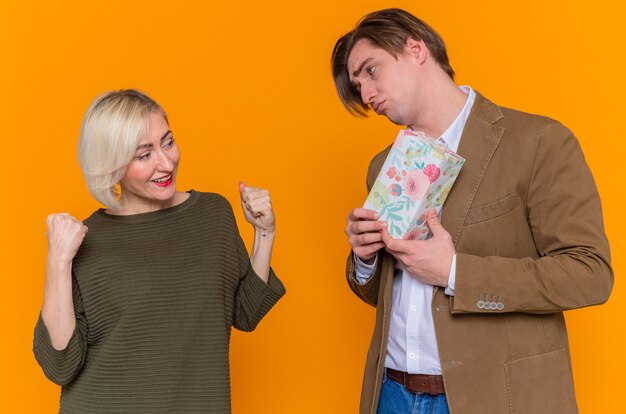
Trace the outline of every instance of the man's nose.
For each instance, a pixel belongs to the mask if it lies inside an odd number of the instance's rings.
[[[373,87],[372,86],[369,82],[365,82],[361,84],[361,92],[360,90],[362,102],[366,105],[369,105],[372,101],[375,96],[375,92]]]

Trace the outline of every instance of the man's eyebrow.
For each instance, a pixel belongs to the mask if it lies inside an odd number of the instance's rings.
[[[354,77],[358,77],[361,72],[366,64],[370,62],[370,61],[374,59],[372,58],[371,57],[364,60],[354,72],[353,70],[352,76]]]
[[[152,148],[153,146],[153,144],[149,143],[145,144],[142,144],[137,147],[136,151],[138,151],[144,149]],[[173,131],[169,130],[161,137],[160,141],[161,141],[165,140],[168,136],[169,135],[173,133],[171,132]]]

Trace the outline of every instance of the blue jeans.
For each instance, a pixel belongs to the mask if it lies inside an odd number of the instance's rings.
[[[383,381],[378,405],[377,414],[449,414],[447,402],[445,394],[433,396],[428,394],[420,393],[415,394],[410,392],[402,385],[386,377]]]

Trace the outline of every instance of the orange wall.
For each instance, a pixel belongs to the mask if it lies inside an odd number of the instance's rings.
[[[625,12],[623,2],[473,1],[452,0],[447,2],[324,0],[298,6],[290,2],[86,1],[36,2],[4,0],[0,8],[0,102],[2,171],[8,182],[0,203],[2,283],[0,306],[2,317],[0,411],[15,413],[55,412],[60,389],[44,378],[32,355],[32,332],[42,300],[46,251],[45,218],[48,213],[66,211],[83,218],[98,207],[85,188],[76,160],[75,147],[82,114],[94,96],[108,89],[135,87],[146,91],[166,107],[182,153],[178,188],[220,192],[234,204],[244,238],[250,242],[251,232],[237,206],[239,179],[272,189],[279,230],[273,265],[289,292],[253,334],[234,333],[232,343],[233,409],[235,413],[354,413],[357,409],[363,363],[373,323],[373,310],[357,300],[345,285],[343,269],[348,246],[343,230],[347,211],[363,203],[365,171],[370,157],[394,138],[397,128],[383,119],[358,120],[349,116],[336,98],[329,72],[329,55],[336,38],[351,28],[360,16],[377,8],[402,6],[432,24],[446,40],[459,83],[469,84],[499,104],[557,118],[576,132],[598,184],[617,277],[614,293],[606,305],[567,313],[579,405],[582,413],[620,413],[626,367],[622,343],[626,315],[621,277],[624,261],[623,183],[617,168],[623,168],[624,70]]]

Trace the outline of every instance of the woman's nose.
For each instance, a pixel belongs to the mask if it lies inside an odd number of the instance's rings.
[[[171,171],[173,168],[173,162],[169,156],[166,152],[161,150],[162,151],[158,151],[157,160],[157,167],[159,170],[166,171]]]

